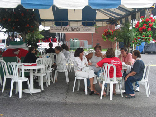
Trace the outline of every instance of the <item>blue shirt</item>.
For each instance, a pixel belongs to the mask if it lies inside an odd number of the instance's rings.
[[[134,64],[132,70],[131,68],[131,73],[133,71],[137,73],[133,76],[133,77],[138,80],[141,80],[143,76],[144,72],[144,70],[145,66],[143,61],[141,60],[136,60]]]

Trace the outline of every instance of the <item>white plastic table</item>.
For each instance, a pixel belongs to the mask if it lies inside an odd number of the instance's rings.
[[[23,65],[18,67],[22,69],[22,76],[24,76],[24,71],[25,69],[29,69],[30,71],[30,90],[28,89],[24,89],[23,92],[28,93],[36,93],[41,92],[41,89],[34,89],[33,82],[33,71],[34,69],[38,69],[45,68],[45,66],[44,65],[30,66],[25,66]]]
[[[126,63],[122,63],[122,73],[123,73],[125,69],[130,69],[132,67],[129,65],[124,64]],[[116,93],[119,94],[120,92],[119,85],[116,85]],[[124,78],[122,76],[122,89],[126,89],[124,87]],[[125,92],[125,90],[122,90],[122,92]]]

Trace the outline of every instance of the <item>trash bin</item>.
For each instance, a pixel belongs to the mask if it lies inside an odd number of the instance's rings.
[[[73,50],[73,39],[70,39],[70,50]]]

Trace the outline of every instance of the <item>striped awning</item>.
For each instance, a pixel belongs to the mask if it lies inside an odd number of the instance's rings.
[[[156,0],[0,0],[0,8],[14,8],[21,4],[24,7],[28,9],[48,9],[52,6],[54,5],[61,9],[82,9],[86,6],[89,6],[94,9],[102,9],[111,8],[115,8],[122,4],[123,5],[128,8],[144,8],[151,7],[155,2],[156,4]]]

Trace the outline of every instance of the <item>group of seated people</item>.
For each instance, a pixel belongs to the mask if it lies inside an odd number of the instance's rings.
[[[127,49],[125,48],[121,48],[121,54],[119,57],[115,57],[115,53],[114,49],[110,48],[109,48],[104,56],[101,52],[101,46],[97,45],[94,48],[95,52],[91,53],[87,54],[89,55],[84,56],[84,50],[81,48],[77,48],[74,55],[75,57],[76,67],[77,67],[75,75],[82,77],[86,76],[85,77],[89,78],[88,85],[90,80],[90,91],[91,89],[90,95],[95,94],[99,94],[95,89],[95,85],[97,82],[96,78],[94,74],[96,74],[98,77],[101,70],[100,70],[101,68],[99,67],[103,67],[104,63],[112,64],[116,66],[116,77],[122,77],[122,75],[125,79],[125,93],[128,94],[124,97],[129,98],[134,98],[135,96],[133,88],[132,83],[136,82],[136,86],[138,87],[139,85],[137,81],[139,81],[142,79],[144,71],[145,66],[143,61],[139,58],[141,58],[140,52],[138,50],[134,50],[132,54],[131,53],[127,53]],[[125,62],[125,64],[130,65],[132,65],[132,69],[131,69],[130,73],[123,72],[125,73],[123,75],[122,72],[122,62]],[[111,68],[109,72],[111,79],[113,76],[113,68]],[[113,94],[116,94],[115,90],[115,86],[114,84],[113,90]],[[104,90],[103,94],[104,98],[106,96],[106,92]],[[100,87],[102,87],[102,85],[99,81]],[[127,70],[123,70],[125,71]],[[88,67],[89,66],[91,67]]]
[[[125,93],[127,94],[126,98],[134,98],[135,96],[133,88],[132,83],[136,82],[136,86],[138,87],[139,85],[137,81],[139,81],[142,79],[144,71],[145,66],[143,61],[139,58],[141,58],[140,52],[138,50],[134,50],[132,54],[127,52],[127,49],[125,48],[121,48],[121,53],[119,57],[115,57],[115,53],[114,49],[110,48],[107,50],[106,54],[102,54],[100,45],[96,45],[94,48],[95,52],[91,53],[87,54],[89,55],[84,56],[84,52],[83,48],[77,48],[74,54],[75,66],[76,66],[75,73],[77,76],[84,77],[88,78],[88,83],[87,81],[88,88],[90,84],[90,91],[91,89],[90,95],[95,94],[99,94],[95,89],[95,85],[97,82],[95,75],[99,76],[100,71],[101,73],[101,68],[99,67],[103,67],[104,63],[112,64],[116,66],[116,77],[122,77],[122,75],[125,79]],[[64,44],[60,47],[61,46],[56,46],[54,50],[52,47],[52,45],[53,44],[49,43],[49,48],[46,53],[52,52],[53,54],[55,50],[55,52],[57,56],[56,63],[53,65],[56,66],[56,69],[65,69],[61,66],[66,66],[66,59],[69,55],[69,50],[68,46]],[[24,63],[35,63],[37,58],[36,57],[34,53],[35,53],[35,49],[36,48],[32,47],[29,49],[29,53],[26,56],[24,60]],[[122,73],[122,62],[125,62],[125,64],[130,65],[132,65],[132,69],[131,69],[130,73],[126,73],[126,71],[125,69],[123,75]],[[109,70],[110,78],[114,77],[113,76],[113,72],[112,67],[110,71]],[[115,85],[113,89],[113,94],[116,94],[115,89]],[[104,90],[103,95],[104,96],[106,96],[106,92]],[[102,87],[102,85],[99,81],[100,87]]]

